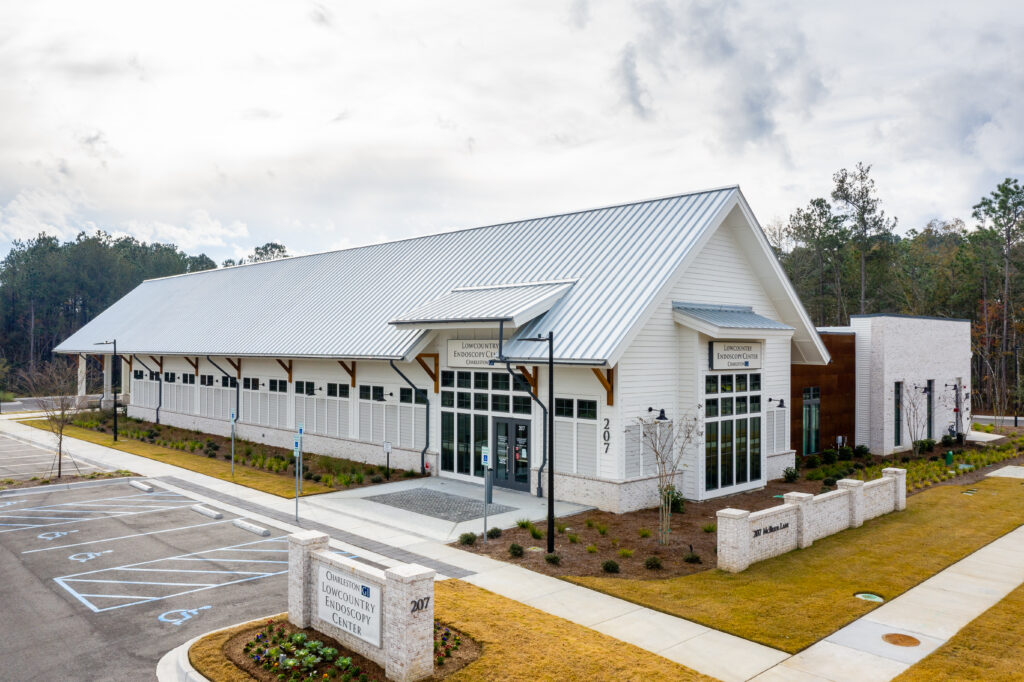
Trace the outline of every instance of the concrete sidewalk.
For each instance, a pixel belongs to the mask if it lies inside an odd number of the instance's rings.
[[[78,458],[111,468],[129,469],[156,480],[162,486],[254,520],[290,532],[313,527],[326,527],[340,547],[388,567],[401,562],[415,562],[434,567],[440,578],[455,575],[468,582],[603,633],[727,682],[746,680],[784,661],[789,654],[762,645],[513,565],[451,547],[441,540],[412,530],[394,514],[387,518],[371,518],[380,511],[347,504],[357,496],[332,494],[299,499],[300,523],[294,523],[295,502],[149,459],[75,439],[66,439],[65,449]],[[6,419],[0,419],[0,432],[52,449],[50,434]],[[499,497],[496,493],[495,502],[525,505],[526,499]],[[449,536],[453,529],[445,529],[444,535]],[[567,512],[579,506],[568,505]]]
[[[760,681],[801,681],[866,682],[891,680],[931,653],[951,638],[963,627],[1000,601],[1024,582],[1024,525],[968,556],[896,598],[755,678]],[[1007,466],[988,474],[999,477],[1024,478],[1024,466]],[[907,635],[921,642],[914,646],[899,646],[885,642],[883,635]]]

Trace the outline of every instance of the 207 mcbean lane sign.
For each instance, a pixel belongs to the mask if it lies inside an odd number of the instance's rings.
[[[318,617],[377,647],[381,647],[381,587],[356,576],[344,573],[320,563],[316,597]]]
[[[743,370],[762,369],[762,344],[758,342],[734,341],[715,341],[710,343],[710,370]]]

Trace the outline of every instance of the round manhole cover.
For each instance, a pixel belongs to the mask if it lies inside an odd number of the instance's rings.
[[[878,595],[872,593],[866,592],[861,592],[854,595],[856,598],[861,599],[866,601],[879,603],[884,602],[884,599]]]
[[[907,647],[914,647],[920,645],[920,640],[912,636],[899,633],[889,633],[882,636],[883,641],[896,646]]]

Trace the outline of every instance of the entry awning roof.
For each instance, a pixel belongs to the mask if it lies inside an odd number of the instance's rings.
[[[499,322],[509,323],[513,327],[518,327],[547,312],[560,300],[576,280],[560,280],[545,282],[507,284],[456,288],[441,297],[412,309],[389,321],[389,324],[400,327],[425,329],[452,326],[463,327],[477,325],[493,326]]]
[[[721,338],[731,336],[749,337],[753,334],[767,333],[771,335],[792,333],[795,328],[754,312],[753,307],[743,306],[693,303],[673,301],[673,311],[676,322],[710,336]]]

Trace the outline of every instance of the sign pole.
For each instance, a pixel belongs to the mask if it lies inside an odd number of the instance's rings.
[[[392,451],[392,443],[389,441],[383,441],[383,448],[386,458],[386,479],[390,481],[390,455]]]
[[[235,461],[235,434],[236,414],[234,408],[231,411],[231,476],[234,477]]]
[[[484,508],[483,520],[484,518],[483,533],[483,541],[486,545],[487,540],[488,504],[490,503],[492,494],[491,485],[491,470],[489,452],[489,446],[483,445],[481,449],[482,464],[484,469],[485,485],[483,506]]]
[[[295,521],[298,522],[299,518],[298,506],[299,505],[301,469],[300,460],[300,441],[299,436],[295,436],[293,444],[293,455],[295,459],[296,484],[295,503]]]
[[[304,425],[301,421],[298,425],[298,439],[299,447],[297,457],[298,466],[300,474],[299,479],[299,493],[302,494],[303,490],[303,475],[304,471],[303,464],[303,439]]]

